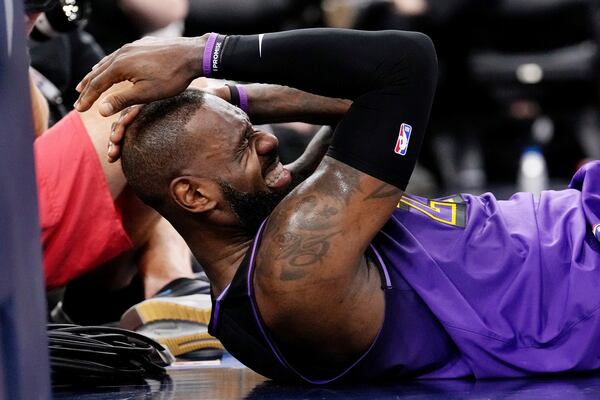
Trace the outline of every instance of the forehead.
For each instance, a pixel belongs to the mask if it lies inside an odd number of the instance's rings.
[[[199,138],[197,139],[210,141],[217,140],[229,139],[235,134],[245,130],[250,124],[249,117],[238,108],[215,96],[207,94],[203,105],[190,119],[186,127],[190,133]]]
[[[237,147],[240,138],[251,125],[247,115],[238,108],[215,96],[207,94],[203,105],[190,119],[186,126],[187,131],[192,135],[194,141],[200,144],[197,148],[201,150],[203,157],[212,158],[223,154]]]

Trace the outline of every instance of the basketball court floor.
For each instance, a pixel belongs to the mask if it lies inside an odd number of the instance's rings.
[[[520,400],[550,400],[554,399],[577,400],[600,399],[600,376],[561,378],[469,381],[453,380],[439,380],[403,382],[379,384],[318,387],[283,384],[270,381],[246,368],[227,354],[220,362],[178,363],[169,370],[168,377],[160,381],[150,381],[133,385],[107,386],[88,388],[78,388],[68,387],[54,388],[53,398],[57,400],[109,400],[132,399],[187,400],[217,399],[222,400],[251,399],[293,399],[314,400],[343,399],[444,400],[448,399],[495,400],[503,399]]]

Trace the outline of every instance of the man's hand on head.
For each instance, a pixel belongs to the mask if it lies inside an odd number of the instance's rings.
[[[201,76],[203,51],[208,35],[197,38],[145,38],[124,46],[120,49],[101,60],[84,78],[76,88],[80,93],[79,98],[75,104],[75,108],[81,112],[88,110],[101,95],[114,84],[124,81],[131,81],[133,85],[125,89],[116,91],[105,97],[99,107],[99,112],[104,116],[110,116],[132,105],[147,103],[176,95],[185,90],[194,78]]]
[[[111,128],[111,133],[108,146],[108,158],[109,162],[114,163],[120,158],[121,154],[122,144],[125,134],[127,128],[135,119],[138,115],[142,107],[140,104],[135,106],[132,106],[122,111],[118,120],[114,122]]]
[[[137,117],[142,109],[143,105],[135,105],[124,109],[119,117],[119,119],[112,124],[107,154],[109,162],[113,163],[119,160],[121,156],[122,145],[127,129]],[[207,93],[221,98],[226,101],[230,101],[229,89],[225,86],[208,86],[206,80],[195,80],[189,87],[201,90]],[[132,85],[125,85],[125,87],[129,87]]]

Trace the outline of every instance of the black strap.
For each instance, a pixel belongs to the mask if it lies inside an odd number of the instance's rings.
[[[239,90],[237,85],[227,84],[225,85],[229,88],[230,94],[230,103],[235,106],[239,108],[241,107]]]
[[[171,364],[174,360],[173,356],[160,344],[147,337],[134,332],[112,327],[96,326],[87,327],[64,324],[49,324],[48,329],[48,335],[52,376],[54,385],[71,384],[81,385],[102,382],[130,382],[145,378],[160,378],[166,374],[165,367]]]

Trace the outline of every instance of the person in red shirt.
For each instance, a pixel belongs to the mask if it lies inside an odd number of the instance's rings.
[[[120,166],[106,162],[106,141],[117,118],[101,118],[95,109],[85,113],[72,112],[47,131],[41,133],[47,124],[44,100],[32,84],[32,104],[34,123],[37,131],[34,146],[46,289],[51,289],[63,286],[75,279],[94,270],[105,271],[94,283],[115,288],[126,286],[137,271],[142,277],[146,297],[150,297],[166,284],[179,277],[192,277],[190,252],[182,238],[160,215],[142,203],[128,188]],[[31,31],[37,19],[46,8],[53,6],[54,1],[33,1],[25,0],[27,35]]]

